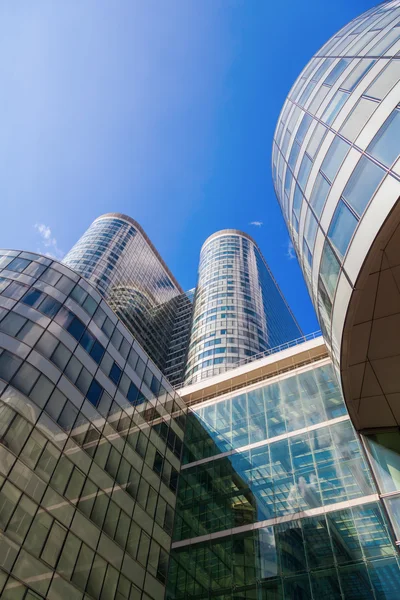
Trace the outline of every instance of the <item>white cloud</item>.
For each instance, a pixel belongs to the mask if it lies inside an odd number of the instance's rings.
[[[42,244],[44,248],[39,248],[37,251],[51,258],[60,260],[64,257],[64,253],[58,246],[56,238],[53,235],[50,227],[42,223],[37,223],[33,226],[38,233],[41,239]]]
[[[261,227],[263,224],[263,222],[259,221],[253,221],[248,224],[251,225],[258,227]]]
[[[292,242],[289,240],[288,242],[286,255],[289,260],[292,260],[296,258],[296,256],[294,248]]]

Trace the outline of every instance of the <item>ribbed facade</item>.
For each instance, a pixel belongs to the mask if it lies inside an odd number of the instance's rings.
[[[163,370],[166,362],[170,337],[174,325],[175,304],[172,300],[184,292],[179,285],[139,224],[128,216],[117,213],[110,213],[98,217],[65,257],[63,263],[71,268],[92,283],[143,346],[158,366]]]
[[[163,599],[174,516],[186,408],[168,382],[93,286],[69,268],[46,257],[24,252],[0,251],[0,596],[5,599],[86,599],[117,600]]]
[[[273,174],[275,189],[315,307],[341,382],[343,393],[352,421],[361,434],[384,502],[398,538],[400,534],[400,435],[400,381],[398,376],[400,365],[400,112],[400,2],[396,0],[381,4],[356,18],[325,44],[305,68],[291,90],[279,118],[273,145]]]
[[[241,361],[287,341],[300,337],[302,333],[287,305],[259,249],[250,236],[237,230],[224,230],[214,234],[207,239],[201,249],[197,288],[196,293],[185,383],[193,383],[225,371]]]

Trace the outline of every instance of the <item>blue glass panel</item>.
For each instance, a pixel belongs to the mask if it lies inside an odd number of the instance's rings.
[[[336,209],[328,231],[328,237],[340,257],[343,258],[346,252],[355,229],[357,227],[358,221],[343,201],[340,201]]]
[[[349,145],[340,138],[336,136],[331,145],[323,162],[321,167],[321,171],[326,175],[331,182],[333,182],[339,169],[341,166],[345,157],[347,154],[349,149]]]
[[[111,368],[109,375],[110,379],[117,385],[118,385],[122,372],[121,368],[119,366],[115,361]]]
[[[298,182],[303,191],[305,191],[304,190],[306,186],[309,174],[311,170],[313,164],[311,160],[308,156],[309,155],[305,154],[301,163],[298,176]]]
[[[324,113],[322,118],[329,126],[333,122],[343,106],[347,100],[349,96],[348,92],[338,91],[334,96]]]
[[[101,385],[95,380],[93,380],[86,395],[87,395],[88,400],[95,406],[97,406],[103,391],[103,389]]]
[[[399,141],[400,137],[400,111],[395,109],[381,127],[366,150],[372,155],[372,156],[384,164],[389,167],[396,161],[400,153]]]
[[[383,178],[385,173],[382,169],[365,156],[362,156],[348,182],[343,193],[344,197],[356,212],[361,216]]]
[[[55,299],[50,296],[47,296],[40,305],[39,310],[51,318],[55,316],[60,308],[61,307],[61,303]]]
[[[85,325],[76,317],[74,317],[71,322],[67,327],[67,331],[78,341],[80,340],[85,329]]]
[[[94,359],[97,364],[101,364],[100,363],[104,355],[105,350],[103,346],[96,340],[90,352],[91,357]]]
[[[333,85],[350,63],[353,59],[342,58],[332,70],[326,78],[324,82],[324,83],[329,85]]]
[[[36,289],[32,288],[24,295],[24,297],[20,300],[25,304],[31,306],[38,306],[40,300],[44,297],[43,293]]]

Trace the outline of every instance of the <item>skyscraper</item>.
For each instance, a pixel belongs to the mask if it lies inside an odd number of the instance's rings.
[[[400,277],[400,158],[400,2],[396,0],[381,4],[356,18],[325,44],[305,68],[291,90],[279,118],[273,145],[273,175],[276,192],[331,354],[340,377],[345,400],[354,425],[360,431],[385,504],[399,538],[400,532],[400,437],[398,429],[400,422]]]
[[[63,263],[68,266],[92,283],[151,356],[159,368],[164,369],[166,363],[170,338],[174,326],[176,298],[184,293],[161,257],[139,224],[130,217],[117,213],[108,213],[97,218],[64,258]]]
[[[192,326],[186,371],[186,383],[192,383],[217,374],[235,366],[240,361],[303,335],[278,287],[266,262],[254,240],[247,234],[234,229],[226,229],[213,234],[204,243],[201,250]]]
[[[171,386],[95,288],[78,274],[55,260],[28,252],[0,251],[0,596],[4,599],[136,599],[147,597],[162,600],[167,571],[186,408]]]

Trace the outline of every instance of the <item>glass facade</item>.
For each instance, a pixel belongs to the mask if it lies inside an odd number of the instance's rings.
[[[164,373],[171,385],[178,385],[183,382],[185,373],[188,348],[190,337],[193,314],[193,304],[196,290],[193,288],[172,301],[175,304],[174,313],[175,314],[173,327],[171,332],[166,363]]]
[[[355,288],[355,263],[349,253],[362,223],[366,223],[367,230],[359,234],[374,238],[373,226],[367,220],[368,211],[389,211],[398,200],[400,179],[398,134],[400,121],[399,111],[400,49],[400,2],[395,0],[383,3],[356,18],[334,36],[313,58],[300,75],[290,92],[280,115],[274,137],[272,167],[275,190],[327,341],[339,362],[340,341],[332,319],[336,305],[340,313],[340,304],[349,287]],[[329,257],[329,270],[336,275],[327,282],[327,257]],[[373,217],[378,229],[382,219]],[[343,294],[337,292],[340,280]]]
[[[64,259],[63,263],[92,283],[149,354],[161,370],[165,368],[169,351],[169,345],[176,317],[178,298],[183,292],[179,285],[139,224],[128,216],[117,213],[109,213],[97,218]]]
[[[0,596],[5,599],[109,599],[160,600],[164,597],[186,414],[185,406],[168,382],[93,286],[69,268],[46,257],[24,252],[0,251]]]
[[[394,599],[400,597],[400,574],[398,554],[359,439],[352,426],[330,360],[325,358],[251,385],[243,383],[241,388],[193,406],[188,415],[184,443],[183,465],[179,479],[174,536],[167,586],[167,599],[191,598],[303,600],[308,599]]]
[[[235,366],[241,361],[286,342],[300,337],[302,333],[276,283],[260,251],[254,241],[246,234],[236,230],[224,230],[214,234],[207,239],[201,250],[198,283],[194,305],[193,318],[185,380],[186,384],[194,383],[223,372]]]
[[[399,382],[397,374],[400,363],[399,331],[400,299],[398,280],[400,237],[399,200],[400,194],[400,111],[400,1],[392,0],[378,5],[356,18],[335,35],[309,62],[290,91],[279,118],[274,137],[272,167],[275,190],[305,277],[328,346],[341,380],[344,396],[354,425],[362,434],[379,489],[399,538],[399,425]]]

